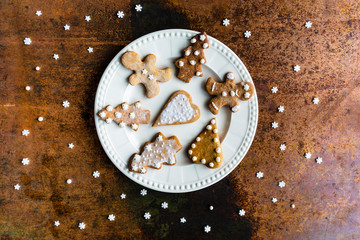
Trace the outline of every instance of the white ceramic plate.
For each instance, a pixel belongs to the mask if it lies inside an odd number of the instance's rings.
[[[190,44],[190,38],[199,33],[194,31],[181,29],[171,29],[150,33],[132,42],[119,52],[107,67],[100,81],[97,91],[95,103],[95,122],[98,135],[101,143],[108,156],[118,169],[131,179],[145,187],[164,192],[174,193],[194,191],[205,188],[217,182],[229,174],[241,161],[247,152],[253,140],[256,131],[258,116],[258,105],[256,92],[250,100],[245,102],[239,100],[241,108],[237,113],[231,113],[228,107],[223,107],[216,116],[224,158],[222,166],[213,170],[201,164],[193,164],[186,154],[189,145],[208,123],[214,117],[208,109],[209,96],[204,87],[208,77],[212,77],[218,81],[223,81],[226,72],[235,72],[236,82],[243,81],[252,81],[250,74],[236,54],[220,41],[208,36],[210,47],[205,52],[207,63],[202,66],[204,77],[193,77],[190,83],[186,83],[176,78],[177,70],[173,62],[182,56],[182,50]],[[166,137],[177,136],[183,147],[176,155],[177,162],[175,166],[164,165],[160,170],[149,168],[146,174],[132,173],[128,168],[128,163],[132,154],[139,152],[141,147],[146,141],[150,141],[160,130]],[[122,54],[129,50],[137,52],[142,58],[151,53],[157,56],[156,67],[161,68],[170,67],[173,71],[173,76],[167,83],[160,83],[160,94],[150,99],[146,98],[143,85],[131,86],[128,82],[128,78],[133,72],[125,68],[120,61]],[[177,90],[185,90],[192,96],[193,102],[200,108],[201,116],[196,122],[182,125],[152,127],[152,124],[170,95]],[[143,108],[151,110],[151,123],[140,125],[138,132],[128,127],[121,128],[115,123],[107,124],[98,117],[96,113],[108,104],[115,106],[123,102],[132,103],[139,100],[142,102]]]

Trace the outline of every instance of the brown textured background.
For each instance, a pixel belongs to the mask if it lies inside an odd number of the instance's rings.
[[[360,57],[360,5],[358,0],[281,0],[215,1],[211,0],[191,1],[60,1],[1,0],[0,5],[0,58],[1,62],[0,99],[0,239],[278,239],[360,239],[359,172],[360,162]],[[251,148],[241,164],[225,179],[211,187],[197,192],[185,194],[166,194],[148,190],[148,195],[142,198],[139,193],[142,187],[129,180],[115,168],[104,152],[98,140],[94,127],[93,103],[98,82],[104,69],[117,52],[134,39],[150,32],[167,28],[185,28],[204,31],[226,44],[243,60],[254,80],[258,95],[260,116],[257,133]],[[23,157],[30,157],[30,165],[24,167],[20,162]],[[125,12],[125,19],[118,19],[115,14],[119,9]],[[151,211],[152,219],[146,222],[142,216],[147,211]],[[143,12],[134,12],[134,6],[139,3],[143,4]],[[250,39],[245,39],[242,33],[248,29],[253,33]],[[169,202],[169,209],[163,211],[159,204],[164,201]],[[21,131],[26,128],[32,131],[28,137],[21,136]],[[202,230],[208,223],[213,229],[208,235]],[[221,23],[224,18],[229,18],[231,24],[225,28]],[[86,230],[80,230],[77,226],[80,221],[86,222]],[[285,105],[285,113],[278,113],[275,109],[280,105]],[[255,177],[257,170],[265,173],[263,180]],[[314,24],[309,30],[303,26],[308,19]],[[31,46],[22,44],[25,37],[31,37]],[[302,156],[307,150],[313,154],[308,161]],[[94,179],[91,173],[96,170],[101,172],[100,178]],[[278,94],[269,93],[272,86],[279,86]],[[106,219],[112,212],[117,219],[112,223]],[[319,97],[320,105],[311,104],[312,97]],[[281,153],[278,146],[286,142],[287,150]],[[287,187],[280,189],[276,184],[283,179]],[[71,106],[65,109],[60,104],[69,99]],[[279,128],[271,129],[271,121],[279,122]],[[245,217],[239,217],[238,212],[243,207],[246,211]],[[292,69],[297,63],[302,70],[296,74]],[[316,164],[314,160],[318,156],[323,158],[323,164]],[[22,186],[19,192],[12,188],[17,182]],[[187,224],[179,224],[179,218],[185,216]],[[51,59],[54,53],[60,54],[60,60]],[[127,193],[126,200],[120,200],[119,194]],[[57,219],[62,224],[56,228],[52,223]],[[74,150],[66,147],[71,141],[75,144]],[[86,49],[90,46],[94,48],[94,53],[89,54]],[[46,118],[42,123],[36,120],[38,115]],[[85,15],[91,15],[91,22],[84,21]],[[64,31],[64,24],[71,25],[70,31]],[[67,178],[73,178],[73,184],[66,185]],[[39,17],[35,15],[36,10],[41,10],[43,15]],[[23,89],[28,84],[33,88],[28,92]],[[275,205],[271,201],[272,196],[279,200]],[[41,71],[34,71],[34,66],[41,66]],[[208,210],[209,205],[215,206],[213,211]],[[292,203],[296,205],[295,209],[289,208]]]

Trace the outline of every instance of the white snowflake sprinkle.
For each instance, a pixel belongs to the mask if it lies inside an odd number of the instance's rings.
[[[36,66],[35,69],[37,71],[39,71],[41,68],[38,66]]]
[[[278,123],[276,122],[272,122],[272,128],[276,129],[278,127]]]
[[[65,30],[70,30],[70,27],[67,23],[64,27]]]
[[[30,38],[25,38],[24,41],[25,46],[26,45],[30,45],[32,41],[31,40]]]
[[[41,122],[45,119],[44,118],[40,116],[39,118],[38,116],[38,121]]]
[[[286,145],[285,144],[281,144],[279,148],[280,148],[281,151],[285,151],[286,149]]]
[[[323,161],[321,157],[317,157],[315,160],[317,164],[321,164]]]
[[[65,100],[66,101],[63,101],[62,105],[64,108],[68,108],[70,105],[69,101]]]
[[[186,223],[186,219],[183,217],[181,218],[180,219],[181,224],[182,223]]]
[[[291,204],[291,208],[295,208],[295,204]]]
[[[80,222],[82,223],[79,223],[78,227],[82,230],[85,229],[86,225],[84,222]]]
[[[279,187],[281,188],[285,187],[286,183],[284,181],[280,181],[278,184]]]
[[[314,103],[312,104],[318,104],[319,102],[319,98],[313,98],[312,102]]]
[[[14,185],[14,189],[17,190],[21,189],[20,188],[20,186],[21,185],[18,184]]]
[[[248,31],[244,32],[244,36],[245,38],[249,38],[251,36],[251,32],[247,30]]]
[[[30,91],[31,89],[31,87],[30,86],[26,86],[25,89],[26,91]]]
[[[284,112],[284,106],[279,106],[278,108],[278,112]]]
[[[22,132],[23,137],[24,136],[28,136],[30,133],[30,131],[26,129],[25,128]]]
[[[312,153],[308,152],[304,154],[304,156],[306,159],[310,159],[311,158],[311,154]]]
[[[38,10],[38,12],[37,10],[35,14],[38,16],[41,16],[42,15],[42,11]]]
[[[167,202],[163,202],[162,204],[161,202],[161,206],[163,209],[167,209],[168,207],[168,203]]]
[[[147,195],[147,190],[146,189],[142,189],[140,192],[141,195],[143,196]]]
[[[142,10],[142,6],[139,4],[135,6],[135,10],[138,12],[141,12]]]
[[[256,177],[260,179],[263,178],[264,175],[263,172],[260,171],[256,173]]]
[[[305,27],[307,28],[311,28],[312,26],[312,22],[308,21],[305,23]]]
[[[293,68],[293,69],[295,72],[299,72],[300,70],[300,66],[299,65],[295,65]]]
[[[270,200],[274,203],[276,203],[278,201],[277,198],[273,198]]]
[[[144,218],[147,220],[151,218],[151,214],[148,212],[147,212],[144,214]]]
[[[93,175],[94,178],[96,178],[100,177],[100,175],[99,171],[94,171],[92,175]]]
[[[230,25],[230,20],[226,18],[222,21],[223,26],[226,26]]]
[[[94,52],[93,51],[93,48],[92,47],[88,47],[87,51],[90,53]]]
[[[30,161],[29,160],[28,158],[23,158],[21,162],[23,165],[28,165]]]
[[[155,77],[151,74],[149,74],[148,77],[149,80],[153,80],[154,78]]]
[[[60,222],[59,221],[55,221],[54,224],[57,228],[60,224]]]
[[[60,59],[59,58],[59,55],[57,54],[53,54],[53,58],[56,60]]]
[[[71,179],[67,179],[66,183],[67,181],[67,184],[71,184],[72,182],[72,180]]]
[[[208,225],[207,224],[204,228],[204,232],[208,233],[209,232],[211,231],[211,227]]]
[[[69,143],[68,146],[68,148],[72,149],[72,147],[73,149],[75,145],[73,143]]]
[[[120,195],[121,199],[125,199],[126,198],[126,194],[123,193]]]
[[[274,94],[278,92],[278,88],[276,86],[271,88],[271,92]]]
[[[117,14],[118,19],[119,18],[123,18],[125,14],[124,13],[123,11],[118,11]]]
[[[85,21],[89,22],[91,19],[92,18],[88,15],[89,16],[85,16]]]
[[[245,215],[245,211],[246,210],[243,209],[239,210],[239,214],[240,216],[244,216]]]
[[[108,217],[108,220],[113,221],[115,220],[115,215],[114,214],[110,214]]]

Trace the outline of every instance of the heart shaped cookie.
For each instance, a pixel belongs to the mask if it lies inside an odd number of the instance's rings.
[[[168,100],[157,118],[153,124],[153,127],[168,125],[172,125],[185,124],[194,122],[199,119],[200,115],[200,109],[196,105],[192,103],[192,99],[189,93],[186,92],[186,91],[180,90],[173,93]]]

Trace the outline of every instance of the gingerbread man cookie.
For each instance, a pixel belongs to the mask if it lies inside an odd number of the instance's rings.
[[[161,169],[163,164],[170,165],[175,165],[176,161],[175,154],[183,148],[176,136],[174,136],[167,138],[160,132],[156,135],[156,139],[152,142],[146,142],[144,146],[143,151],[139,154],[135,153],[131,158],[129,165],[129,169],[134,172],[139,173],[145,174],[147,171],[147,167],[151,167],[157,169]]]
[[[210,95],[215,96],[211,100],[209,106],[210,111],[214,114],[218,114],[219,110],[222,106],[227,105],[230,107],[232,112],[237,112],[240,106],[238,100],[239,99],[242,101],[246,101],[250,99],[254,93],[254,85],[250,82],[241,82],[235,85],[235,77],[234,73],[230,72],[226,74],[226,78],[225,82],[220,83],[220,82],[215,81],[212,77],[208,78],[206,85],[206,90]]]
[[[137,102],[130,105],[125,102],[121,104],[114,108],[110,104],[98,112],[98,116],[107,123],[109,124],[113,121],[117,123],[122,128],[126,126],[126,125],[130,126],[133,130],[137,131],[139,127],[139,124],[148,124],[150,121],[150,110],[142,110],[142,106],[140,101]]]
[[[202,77],[203,75],[201,65],[206,63],[205,55],[203,49],[209,48],[209,43],[206,32],[202,32],[193,37],[190,41],[192,45],[189,46],[183,50],[184,56],[176,61],[175,65],[179,70],[177,76],[179,79],[187,83],[191,81],[192,77],[195,76]]]
[[[201,133],[197,136],[195,140],[190,146],[188,153],[189,158],[191,159],[193,163],[206,165],[209,168],[217,168],[222,165],[223,157],[222,151],[215,118],[214,117]]]
[[[158,82],[166,82],[171,79],[172,74],[172,70],[169,68],[159,69],[155,66],[156,60],[156,56],[152,54],[147,55],[142,62],[139,55],[135,52],[131,51],[127,51],[122,55],[121,60],[122,64],[127,68],[135,72],[129,78],[129,83],[134,86],[141,83],[145,86],[146,90],[146,96],[149,98],[155,97],[159,93],[160,89]]]

